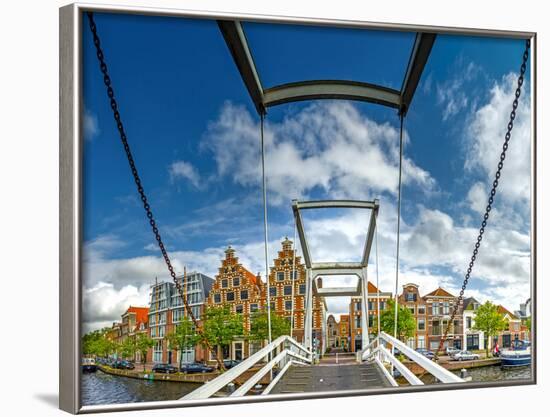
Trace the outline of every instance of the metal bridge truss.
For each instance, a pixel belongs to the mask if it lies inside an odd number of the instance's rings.
[[[296,226],[300,241],[306,270],[305,318],[304,323],[304,345],[308,350],[312,350],[313,295],[328,297],[353,296],[362,298],[362,311],[366,313],[361,315],[361,328],[367,328],[368,312],[368,296],[367,267],[374,236],[380,201],[338,200],[306,201],[293,200],[292,205]],[[313,262],[311,257],[301,214],[301,210],[318,209],[324,208],[343,208],[366,209],[371,210],[368,229],[361,262]],[[317,276],[331,276],[354,275],[358,277],[358,285],[353,287],[325,288],[317,288],[316,281]],[[368,342],[368,335],[365,331],[362,335],[362,346],[366,346]]]
[[[263,377],[269,373],[276,367],[279,369],[276,377],[272,379],[269,385],[263,390],[262,395],[267,395],[282,377],[292,364],[299,365],[310,365],[312,362],[312,353],[304,348],[301,344],[289,336],[284,335],[280,337],[237,365],[183,397],[182,400],[197,399],[204,399],[209,398],[224,388],[246,372],[250,371],[259,363],[266,363],[251,376],[236,390],[230,396],[234,397],[246,395],[248,391],[254,387]]]
[[[437,380],[443,383],[459,383],[464,382],[464,380],[416,351],[397,339],[384,332],[382,332],[367,346],[358,354],[358,360],[362,361],[373,360],[378,366],[392,385],[393,386],[399,386],[393,376],[386,368],[385,363],[389,363],[398,370],[410,385],[425,385],[417,376],[391,353],[392,349],[388,349],[388,345],[393,346],[415,363],[420,366],[427,372],[434,376]]]

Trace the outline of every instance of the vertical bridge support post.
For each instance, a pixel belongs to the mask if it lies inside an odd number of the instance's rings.
[[[361,305],[361,340],[362,342],[361,349],[365,349],[365,347],[369,345],[368,318],[369,311],[368,306],[368,284],[367,267],[363,267],[361,275],[361,298],[362,296]]]
[[[307,268],[306,273],[306,283],[305,306],[304,331],[304,347],[312,352],[313,316],[313,287],[312,282],[313,276],[311,268]]]

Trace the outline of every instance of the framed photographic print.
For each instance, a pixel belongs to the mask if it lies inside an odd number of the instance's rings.
[[[187,406],[533,384],[536,380],[535,253],[535,33],[394,24],[74,4],[60,8],[60,408],[73,413]]]

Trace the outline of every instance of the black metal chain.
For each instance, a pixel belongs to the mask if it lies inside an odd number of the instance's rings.
[[[108,71],[93,15],[91,12],[87,12],[90,30],[91,30],[101,73],[103,74],[103,80],[106,87],[110,104],[124,150],[139,194],[150,225],[172,279],[181,297],[186,310],[193,323],[197,332],[201,335],[203,334],[200,324],[194,315],[185,297],[184,290],[176,276],[174,269],[162,239],[145,192],[139,175],[134,160],[121,119],[110,76],[108,75]],[[203,336],[202,341],[208,349],[211,349],[207,340]]]
[[[437,358],[447,337],[459,308],[462,303],[465,290],[471,275],[479,250],[492,207],[501,175],[513,128],[517,109],[526,70],[530,46],[530,40],[526,40],[525,49],[523,55],[516,89],[506,133],[500,156],[500,160],[498,164],[488,201],[472,255],[461,289],[458,299],[454,306],[451,317],[447,325],[445,332],[441,339],[437,350],[434,356]]]

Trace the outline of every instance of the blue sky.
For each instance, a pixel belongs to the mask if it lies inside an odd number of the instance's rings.
[[[124,124],[140,174],[162,233],[177,269],[196,269],[214,276],[225,246],[233,245],[247,269],[263,272],[263,236],[258,118],[215,21],[100,14],[95,17]],[[417,282],[423,294],[440,285],[457,294],[468,261],[501,147],[524,43],[518,40],[439,35],[406,119],[400,283]],[[268,177],[270,253],[274,254],[285,235],[293,236],[293,223],[290,205],[291,199],[345,198],[380,199],[379,277],[383,291],[394,290],[398,133],[398,120],[395,110],[369,104],[344,101],[320,101],[289,104],[269,109],[266,124],[266,158]],[[141,207],[113,119],[86,24],[83,39],[84,85],[84,316],[87,329],[115,321],[128,304],[146,304],[149,286],[155,278],[168,279]],[[351,79],[400,88],[414,37],[413,33],[247,23],[244,27],[264,86],[307,79]],[[512,141],[483,249],[467,294],[498,302],[513,310],[529,296],[530,112],[529,69]],[[306,229],[317,260],[346,260],[360,255],[368,217],[359,211],[326,211],[306,216]],[[344,313],[349,299],[329,300],[330,312]],[[375,280],[376,266],[372,264],[370,280]]]

